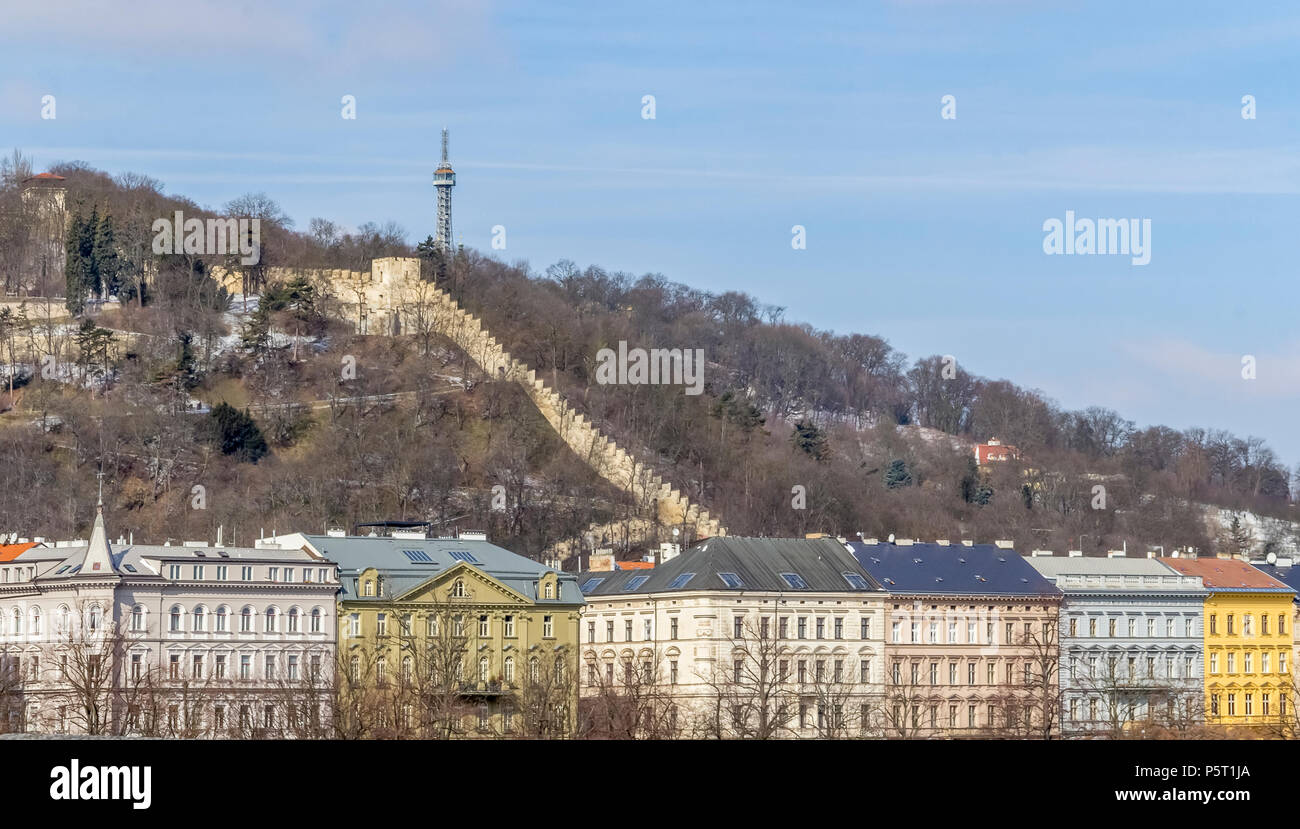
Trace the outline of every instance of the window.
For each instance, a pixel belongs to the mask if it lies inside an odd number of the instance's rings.
[[[807,617],[800,616],[797,620],[797,639],[807,639]]]
[[[224,606],[219,606],[214,615],[215,632],[228,632],[228,608]]]
[[[1267,693],[1261,693],[1261,714],[1266,717],[1268,717],[1270,713],[1270,695]],[[1265,618],[1265,616],[1261,616],[1261,620]]]
[[[718,575],[726,587],[734,589],[743,587],[743,583],[736,573],[718,573]]]
[[[678,639],[678,618],[675,616],[670,618],[670,639],[674,640]]]
[[[976,662],[972,660],[968,662],[968,674],[967,681],[968,685],[976,685]]]
[[[1246,693],[1244,696],[1244,712],[1246,716],[1253,716],[1253,693]]]
[[[169,654],[169,671],[168,675],[170,679],[180,679],[180,654]]]
[[[277,613],[275,608],[271,607],[266,609],[264,616],[265,617],[264,632],[276,632],[278,627],[277,622]]]
[[[240,632],[251,632],[252,628],[253,612],[251,607],[246,606],[241,610],[240,628]]]
[[[894,643],[901,643],[901,623],[895,620],[891,625],[891,641]]]
[[[311,613],[311,625],[310,629],[311,633],[321,633],[322,612],[320,608],[316,606]]]
[[[1210,635],[1217,635],[1218,631],[1217,626],[1217,614],[1209,614]]]
[[[197,581],[204,579],[204,565],[193,565],[193,574],[192,578]]]
[[[513,682],[515,678],[515,662],[513,656],[507,656],[503,662],[503,679],[507,682]],[[589,678],[594,675],[594,665],[590,665],[592,669],[589,673]]]
[[[649,641],[652,639],[652,620],[648,618],[643,621],[643,636],[644,640]],[[764,627],[767,622],[767,618],[763,618]],[[764,629],[764,634],[767,632]]]
[[[218,679],[226,679],[226,670],[227,658],[226,654],[218,654],[215,656],[214,673],[214,677]]]
[[[253,568],[250,566],[241,566],[241,580],[246,581],[253,581]]]
[[[1250,651],[1243,654],[1243,672],[1248,674],[1253,672],[1252,667],[1253,655]]]
[[[299,631],[300,610],[295,607],[290,609],[287,618],[287,629],[289,633],[298,633]]]
[[[361,626],[359,613],[351,613],[349,619],[349,637],[361,637]]]
[[[1270,672],[1270,653],[1264,651],[1261,655],[1260,665],[1262,673],[1266,674]],[[1262,619],[1267,618],[1265,615]]]
[[[669,584],[668,589],[679,589],[684,587],[694,577],[695,573],[684,573],[680,574]]]
[[[647,581],[649,580],[650,576],[646,575],[638,575],[629,579],[624,587],[622,592],[632,592],[636,590]],[[549,593],[546,598],[550,598]]]
[[[1184,620],[1184,636],[1189,638],[1194,636],[1194,621],[1191,617]]]
[[[274,582],[279,581],[279,567],[270,567],[268,571],[268,579]],[[372,590],[373,584],[368,582],[367,590]],[[366,594],[369,595],[373,595],[373,592]]]
[[[482,656],[479,660],[478,680],[481,682],[487,682],[489,678],[490,664],[489,656]]]
[[[976,705],[972,704],[968,705],[967,718],[967,728],[976,728]]]
[[[1135,635],[1135,621],[1132,617],[1127,620],[1127,637],[1132,639]]]
[[[1227,655],[1227,673],[1232,674],[1236,673],[1235,658],[1235,653],[1229,652]]]
[[[1097,619],[1093,618],[1089,618],[1089,637],[1097,637]]]
[[[450,551],[449,554],[454,560],[477,564],[479,562],[474,555],[467,551]]]
[[[251,654],[241,654],[240,658],[239,679],[243,680],[247,680],[251,678]]]
[[[929,665],[929,685],[937,685],[938,677],[938,663],[932,661]]]
[[[131,630],[134,632],[141,632],[145,630],[144,621],[144,607],[137,605],[133,607],[131,614]]]
[[[957,621],[949,621],[947,627],[947,643],[957,643]]]
[[[1261,635],[1269,635],[1269,616],[1266,614],[1261,614],[1260,618],[1261,628]]]
[[[172,580],[181,580],[181,565],[177,564],[173,564],[169,566],[169,578]]]
[[[625,639],[623,640],[629,642],[633,640],[633,620],[629,619],[624,619],[625,627]]]
[[[200,606],[194,609],[193,614],[192,630],[196,632],[202,632],[206,630],[206,612],[204,607]]]
[[[554,638],[553,621],[553,615],[543,615],[543,638]]]
[[[1165,631],[1165,635],[1168,639],[1174,637],[1174,618],[1166,618]]]
[[[935,621],[930,621],[928,628],[928,635],[927,642],[933,644],[938,642],[938,623]]]
[[[1216,694],[1211,694],[1211,714],[1214,716],[1218,716],[1220,707],[1220,695]]]
[[[516,636],[515,629],[515,619],[514,615],[506,615],[504,618],[504,626],[503,635],[508,638],[512,638]],[[589,639],[594,638],[594,623],[590,623],[589,626]]]
[[[589,593],[601,584],[605,579],[602,577],[593,577],[585,581],[580,588],[582,593]]]
[[[1243,635],[1248,636],[1253,635],[1253,614],[1243,614]]]
[[[548,581],[544,587],[544,599],[550,599],[554,598],[554,582]],[[636,581],[635,577],[632,581]]]
[[[216,578],[220,581],[225,581],[228,577],[228,566],[224,565],[218,565],[216,568]]]
[[[270,680],[276,678],[276,660],[274,654],[267,654],[264,660],[264,678]],[[382,663],[383,656],[377,662]]]
[[[132,680],[137,680],[141,678],[142,658],[142,654],[138,653],[133,653],[131,656],[131,661],[130,676]]]
[[[194,679],[201,679],[203,675],[204,657],[201,655],[194,655],[192,658],[192,670],[191,677]]]
[[[871,664],[870,659],[863,657],[860,662],[860,682],[865,684],[870,682]]]
[[[835,639],[843,639],[843,619],[839,617],[835,617],[833,625],[833,635]]]
[[[478,623],[478,636],[482,638],[486,638],[490,636],[490,619],[488,615],[480,615]]]
[[[825,618],[820,616],[815,618],[816,639],[820,640],[824,639],[825,629]]]
[[[1114,638],[1117,634],[1117,620],[1113,618],[1108,619],[1108,636]]]
[[[867,616],[860,619],[860,638],[865,640],[870,638],[870,620]]]
[[[921,641],[920,636],[920,623],[915,621],[911,623],[911,628],[910,632],[911,636],[910,642],[917,643]]]
[[[966,642],[969,644],[973,644],[977,643],[977,622],[967,622]]]
[[[841,575],[851,587],[858,590],[870,590],[868,582],[860,575],[846,572]]]
[[[454,582],[451,594],[453,598],[463,598],[467,597],[466,587],[463,579],[458,579]]]
[[[743,638],[743,617],[737,616],[733,618],[733,638],[738,639]]]
[[[678,672],[678,664],[677,660],[669,660],[670,676],[670,684],[677,684],[679,675]]]
[[[1287,673],[1286,662],[1286,651],[1279,651],[1277,655],[1278,657],[1278,673],[1283,674]]]
[[[948,664],[948,685],[957,685],[957,663],[951,660]]]
[[[791,589],[808,589],[808,586],[801,576],[795,573],[780,573],[781,577]]]
[[[736,684],[740,684],[742,680],[743,666],[743,660],[739,659],[735,659],[733,662],[733,682]]]
[[[464,617],[460,614],[454,614],[452,621],[452,636],[455,638],[460,638],[465,636]]]
[[[181,626],[182,610],[179,605],[173,605],[170,611],[169,618],[169,631],[174,632],[179,632],[182,628]]]
[[[1285,635],[1286,631],[1285,618],[1286,620],[1285,614],[1279,614],[1277,618],[1277,631],[1279,635]]]
[[[1234,614],[1227,614],[1226,620],[1226,631],[1227,635],[1234,635]]]

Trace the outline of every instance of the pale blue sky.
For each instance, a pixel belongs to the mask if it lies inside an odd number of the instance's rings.
[[[1291,464],[1300,461],[1300,337],[1293,243],[1300,190],[1300,7],[1286,3],[929,1],[825,4],[811,10],[787,3],[184,3],[145,1],[7,5],[0,41],[0,145],[22,147],[42,165],[75,158],[114,173],[133,170],[161,179],[167,188],[213,208],[246,191],[265,190],[303,226],[315,215],[344,223],[397,220],[415,240],[433,232],[432,172],[442,125],[452,129],[456,233],[486,251],[493,224],[507,227],[508,261],[527,260],[537,271],[562,257],[637,274],[651,272],[709,290],[745,290],[819,327],[881,334],[911,357],[949,352],[972,372],[1037,387],[1067,407],[1109,405],[1142,424],[1218,426],[1265,437]],[[1042,222],[1068,210],[1087,217],[1152,219],[1152,263],[1135,268],[1122,256],[1050,257],[1042,254]],[[1258,380],[1240,379],[1243,354],[1257,356]],[[344,93],[359,100],[356,121],[339,118]],[[808,250],[790,249],[793,224],[807,227]],[[957,96],[957,120],[940,119],[940,98]],[[57,119],[39,118],[44,94],[57,96]],[[1241,97],[1256,96],[1258,119],[1241,119]],[[641,97],[656,95],[657,119],[641,119]]]

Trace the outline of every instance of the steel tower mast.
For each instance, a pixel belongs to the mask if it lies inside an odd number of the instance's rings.
[[[442,128],[442,149],[441,162],[434,175],[434,185],[437,191],[437,223],[435,241],[445,253],[451,254],[453,250],[451,193],[455,183],[455,175],[449,161],[448,146],[448,129]]]

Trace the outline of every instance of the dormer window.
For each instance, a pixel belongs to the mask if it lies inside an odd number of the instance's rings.
[[[364,584],[364,596],[375,596],[375,584],[373,580],[366,580]]]
[[[554,599],[554,585],[553,581],[547,581],[544,585],[543,591],[545,599]]]

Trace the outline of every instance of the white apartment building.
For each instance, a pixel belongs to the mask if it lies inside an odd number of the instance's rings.
[[[134,734],[193,737],[316,736],[328,726],[336,637],[337,565],[310,551],[263,546],[253,549],[191,542],[180,545],[109,544],[100,505],[88,543],[10,546],[0,558],[0,730],[46,733]]]
[[[656,568],[584,572],[578,580],[587,602],[581,621],[580,699],[589,707],[623,698],[645,706],[666,705],[668,710],[643,712],[659,724],[653,736],[710,737],[792,737],[845,736],[879,732],[884,673],[885,594],[840,542],[830,539],[762,539],[727,536],[709,539]]]

